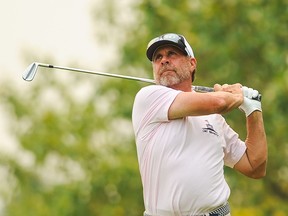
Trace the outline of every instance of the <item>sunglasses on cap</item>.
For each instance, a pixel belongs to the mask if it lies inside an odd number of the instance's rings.
[[[191,47],[183,35],[181,35],[173,33],[167,33],[153,39],[149,42],[147,47],[146,54],[147,58],[151,61],[154,53],[160,46],[167,45],[171,44],[177,47],[190,57],[194,57],[194,55],[193,51]]]

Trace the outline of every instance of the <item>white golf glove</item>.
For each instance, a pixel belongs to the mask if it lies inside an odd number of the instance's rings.
[[[249,88],[245,86],[242,87],[242,88],[244,99],[243,103],[239,106],[239,109],[243,111],[247,117],[253,112],[257,110],[262,112],[261,103],[260,101],[252,99],[252,98],[256,98],[259,94],[259,92],[258,91],[251,88]]]

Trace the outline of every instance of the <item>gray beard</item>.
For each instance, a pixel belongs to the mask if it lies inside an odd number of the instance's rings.
[[[173,86],[179,84],[184,81],[188,79],[190,79],[190,75],[187,73],[185,74],[175,74],[174,76],[168,75],[169,76],[164,76],[160,77],[158,82],[160,83],[158,84],[168,87]]]
[[[179,84],[184,81],[188,79],[190,79],[191,74],[187,72],[183,72],[188,70],[187,65],[186,67],[181,69],[179,74],[177,70],[175,67],[168,65],[164,65],[159,71],[160,73],[166,70],[172,70],[176,73],[172,75],[162,76],[160,76],[158,82],[155,83],[168,87],[173,86]]]
[[[159,84],[167,87],[175,85],[180,83],[181,81],[181,79],[177,76],[163,76],[165,77],[160,77],[159,82]]]

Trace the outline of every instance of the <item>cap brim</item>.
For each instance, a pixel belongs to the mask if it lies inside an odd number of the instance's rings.
[[[153,55],[156,50],[160,47],[166,45],[172,45],[178,48],[186,54],[188,53],[186,52],[185,48],[181,47],[179,44],[169,40],[161,40],[159,41],[158,41],[153,44],[147,49],[146,54],[147,58],[151,61],[152,61]]]

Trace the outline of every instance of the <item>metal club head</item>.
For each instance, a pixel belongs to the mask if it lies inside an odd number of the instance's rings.
[[[39,64],[35,62],[34,62],[28,66],[24,72],[22,76],[22,78],[26,81],[32,81],[37,71],[38,67]]]

